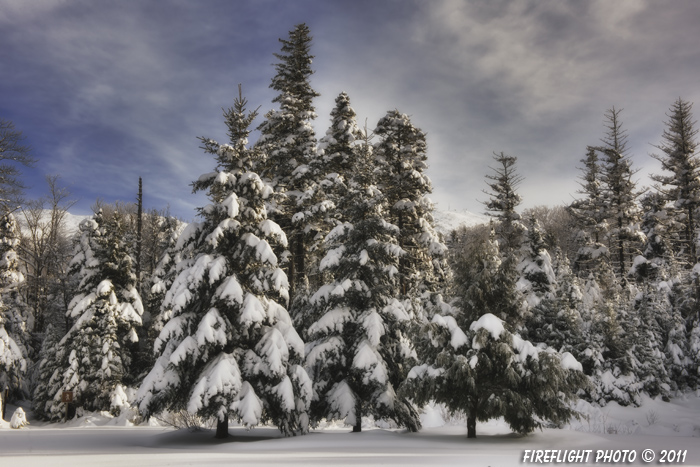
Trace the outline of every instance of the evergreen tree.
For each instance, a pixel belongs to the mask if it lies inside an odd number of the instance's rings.
[[[634,299],[634,308],[628,319],[623,325],[630,341],[629,358],[632,364],[632,370],[639,381],[640,390],[652,397],[661,396],[668,401],[670,386],[670,379],[665,366],[664,346],[662,330],[659,324],[660,307],[657,301],[657,295],[650,284],[646,284],[636,295]]]
[[[126,387],[134,383],[135,379],[130,371],[143,309],[132,268],[132,260],[128,253],[124,239],[125,231],[120,218],[114,215],[107,219],[99,210],[92,219],[87,219],[80,224],[80,238],[71,267],[80,280],[76,296],[70,301],[68,316],[74,320],[73,325],[54,348],[56,361],[43,364],[56,367],[48,382],[44,380],[41,384],[48,385],[46,393],[35,393],[35,404],[45,416],[56,417],[63,412],[63,405],[60,401],[60,391],[72,390],[77,403],[86,410],[119,412],[120,403],[115,403]],[[44,371],[45,378],[51,371]]]
[[[313,209],[311,201],[315,181],[309,168],[317,153],[315,132],[311,124],[316,117],[312,100],[320,95],[312,89],[309,79],[313,72],[311,65],[313,57],[310,53],[311,39],[309,28],[304,24],[298,24],[289,34],[289,39],[280,39],[282,46],[281,53],[274,56],[280,61],[275,65],[277,74],[272,80],[270,87],[279,93],[272,101],[279,104],[279,109],[267,113],[264,121],[259,127],[261,135],[256,146],[261,151],[261,157],[253,168],[282,197],[270,199],[268,204],[270,218],[279,224],[287,235],[290,254],[287,270],[290,282],[290,295],[294,298],[296,286],[305,284],[308,270],[307,260],[308,252],[306,245],[316,237],[316,232],[306,212]]]
[[[582,173],[580,182],[581,188],[578,193],[584,195],[582,199],[575,200],[568,208],[578,225],[580,229],[577,235],[577,239],[580,246],[574,263],[577,270],[586,275],[595,268],[600,258],[607,256],[608,250],[602,243],[609,227],[607,220],[607,207],[604,189],[601,179],[601,169],[597,149],[588,145],[585,159],[580,160],[584,165],[581,169]]]
[[[181,252],[177,249],[179,235],[183,229],[181,222],[172,217],[167,217],[162,219],[160,226],[161,234],[160,232],[161,241],[157,248],[162,253],[158,262],[154,269],[149,281],[150,285],[147,303],[147,310],[150,316],[150,320],[156,320],[160,314],[162,303],[168,290],[172,284],[177,274],[176,264],[181,260]]]
[[[308,409],[311,397],[311,382],[301,364],[304,356],[304,344],[294,329],[284,304],[289,299],[287,275],[279,268],[276,252],[286,245],[286,237],[278,225],[267,218],[265,201],[273,192],[251,169],[257,154],[247,146],[249,126],[256,114],[246,112],[246,100],[239,95],[227,117],[231,144],[221,145],[211,139],[202,139],[206,152],[215,155],[217,167],[214,172],[202,175],[193,185],[195,191],[206,190],[211,204],[199,210],[204,222],[188,226],[178,242],[182,249],[192,253],[166,295],[163,305],[171,315],[155,342],[156,362],[138,392],[139,407],[146,416],[165,410],[186,410],[199,416],[218,418],[217,437],[228,437],[228,419],[231,414],[250,427],[270,420],[286,435],[305,433],[308,428]]]
[[[640,194],[636,189],[636,183],[631,179],[636,172],[632,168],[627,146],[627,133],[622,127],[620,119],[620,110],[613,107],[605,113],[607,133],[602,140],[603,144],[599,149],[604,156],[601,166],[601,179],[605,185],[604,193],[607,203],[606,210],[610,227],[608,233],[608,238],[612,254],[617,262],[617,270],[620,275],[626,275],[627,256],[633,256],[635,244],[643,239],[639,233],[639,210],[636,201]]]
[[[313,194],[312,206],[316,207],[315,212],[308,212],[309,216],[316,216],[316,224],[317,237],[311,248],[317,249],[327,233],[338,224],[345,222],[343,210],[337,208],[345,193],[346,184],[354,175],[358,146],[364,138],[364,132],[358,127],[355,110],[351,107],[349,97],[345,92],[341,92],[335,99],[335,106],[331,112],[331,124],[326,133],[319,142],[318,156],[311,161],[310,166],[315,182]],[[310,270],[318,270],[318,264],[314,264]]]
[[[65,333],[62,334],[50,323],[46,329],[45,335],[38,361],[37,384],[34,390],[32,400],[32,407],[35,415],[44,420],[58,421],[66,415],[65,408],[58,404],[63,389],[60,370],[60,363],[63,358],[63,354],[67,349],[59,347],[59,342]]]
[[[344,192],[340,189],[341,185],[330,183],[335,177],[333,175],[341,177],[345,181],[349,181],[357,164],[356,160],[357,147],[362,141],[364,136],[363,132],[358,126],[354,109],[350,106],[350,99],[346,92],[342,92],[335,98],[335,105],[331,112],[331,124],[326,133],[319,142],[319,157],[315,158],[312,165],[319,165],[319,171],[325,178],[329,178],[324,187],[336,205],[342,197]],[[342,216],[342,212],[338,212],[337,216]]]
[[[526,234],[526,242],[523,246],[523,257],[518,266],[518,270],[520,277],[517,283],[519,289],[525,296],[530,307],[534,307],[538,305],[542,299],[548,298],[552,293],[555,287],[556,280],[551,258],[545,244],[544,236],[536,219],[532,216],[528,222],[528,228]]]
[[[634,295],[629,287],[623,286],[617,278],[611,266],[603,262],[596,277],[591,277],[584,293],[584,321],[590,323],[587,335],[590,344],[585,353],[589,355],[586,362],[591,370],[590,376],[593,384],[586,398],[603,406],[610,401],[615,401],[624,406],[631,404],[640,404],[639,393],[642,387],[636,374],[631,348],[635,343],[636,323],[631,320],[637,318],[629,312],[632,308]]]
[[[669,237],[669,219],[667,204],[662,195],[653,191],[644,195],[641,199],[642,217],[640,229],[645,239],[642,254],[634,258],[633,264],[628,274],[640,281],[655,281],[667,279],[668,275],[676,272],[676,260]]]
[[[461,311],[462,318],[467,324],[477,320],[483,313],[490,313],[504,321],[507,328],[512,333],[521,331],[527,306],[516,286],[517,276],[516,263],[513,254],[502,259],[493,228],[488,240],[474,249],[461,252],[455,256],[451,265],[454,272],[454,283],[452,292],[455,298],[455,304]],[[479,304],[478,308],[475,303]]]
[[[461,411],[467,414],[468,438],[476,438],[476,422],[501,417],[518,433],[528,433],[542,426],[542,420],[548,420],[556,424],[562,424],[577,414],[570,405],[575,398],[576,392],[587,383],[580,365],[570,353],[560,354],[552,349],[542,350],[508,330],[520,307],[517,295],[497,296],[490,293],[496,283],[486,281],[499,267],[498,250],[494,241],[489,239],[469,260],[467,270],[482,272],[470,286],[462,286],[463,294],[458,300],[458,310],[455,316],[435,314],[431,322],[424,326],[419,350],[424,363],[412,369],[401,392],[411,395],[417,404],[425,404],[431,400],[445,404],[450,411]],[[501,319],[488,311],[494,308],[496,302],[515,315]],[[515,282],[511,278],[508,284],[501,284],[495,287],[515,289]],[[488,293],[482,293],[481,287],[487,287]],[[458,279],[467,275],[456,272]]]
[[[313,406],[314,419],[343,419],[354,427],[353,431],[361,431],[362,415],[370,415],[378,419],[388,419],[415,432],[419,426],[419,418],[409,401],[396,395],[396,389],[405,376],[414,351],[405,335],[409,318],[402,303],[395,298],[399,285],[399,258],[405,254],[398,243],[399,228],[383,219],[384,195],[375,185],[374,173],[371,169],[371,146],[365,144],[354,165],[354,173],[339,204],[346,221],[333,229],[325,239],[326,255],[319,266],[332,280],[323,286],[311,297],[310,303],[319,319],[310,326],[308,332],[312,342],[306,361],[314,380],[314,393],[318,396]]]
[[[520,247],[522,235],[524,228],[521,222],[521,217],[516,211],[517,206],[521,203],[522,197],[515,191],[523,179],[516,171],[515,166],[517,158],[512,156],[507,156],[502,152],[493,156],[497,164],[490,169],[495,173],[486,175],[490,191],[484,191],[490,198],[485,204],[488,214],[497,220],[496,229],[500,250],[506,255]]]
[[[562,353],[569,352],[579,361],[584,364],[586,357],[585,351],[588,344],[584,336],[583,329],[584,325],[581,315],[583,295],[577,278],[572,272],[566,257],[559,257],[555,268],[556,286],[553,291],[536,304],[527,318],[525,325],[527,332],[524,337],[534,343],[542,343]]]
[[[12,398],[21,396],[27,391],[26,376],[28,366],[31,362],[28,350],[31,343],[30,331],[32,327],[33,317],[18,291],[18,287],[25,280],[19,269],[19,260],[16,250],[19,244],[19,234],[14,215],[10,212],[5,212],[0,218],[0,389],[8,387],[12,390]]]
[[[692,353],[690,349],[690,337],[687,331],[686,322],[682,315],[678,293],[682,290],[679,280],[660,280],[656,285],[656,298],[659,310],[657,320],[661,328],[663,351],[665,355],[665,367],[671,381],[672,389],[681,390],[695,385],[696,381],[692,373]]]
[[[691,112],[693,104],[678,98],[671,107],[662,137],[663,142],[656,148],[662,151],[662,155],[653,155],[661,164],[663,170],[671,173],[667,175],[652,174],[650,178],[660,184],[657,188],[664,198],[671,203],[673,216],[678,228],[678,245],[675,250],[686,263],[694,264],[697,257],[695,239],[698,222],[696,212],[700,204],[700,159],[698,159],[696,138],[698,131]]]
[[[307,246],[310,254],[308,263],[309,281],[300,284],[300,288],[296,294],[291,309],[296,328],[306,339],[309,326],[318,319],[316,307],[310,304],[311,290],[316,290],[329,279],[328,273],[319,271],[319,264],[325,254],[324,238],[334,227],[347,221],[347,213],[342,204],[347,192],[347,186],[357,167],[357,154],[359,146],[367,136],[358,128],[355,112],[346,93],[341,93],[336,99],[336,104],[331,113],[331,125],[320,142],[318,156],[310,162],[309,169],[314,173],[311,179],[316,180],[311,191],[310,210],[304,212],[304,216],[314,227],[316,235]]]
[[[392,110],[380,119],[373,133],[381,139],[375,146],[376,171],[378,175],[378,184],[384,195],[387,206],[387,220],[399,228],[398,238],[400,247],[407,253],[400,258],[399,267],[400,298],[416,301],[421,294],[426,293],[428,297],[432,294],[437,293],[444,284],[447,275],[446,248],[433,227],[432,211],[434,206],[426,196],[433,191],[430,180],[424,172],[427,168],[427,150],[425,133],[413,125],[408,115]]]

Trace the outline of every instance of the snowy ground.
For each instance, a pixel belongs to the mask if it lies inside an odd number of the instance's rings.
[[[591,450],[588,465],[604,463],[602,458],[595,462],[598,451],[635,450],[636,460],[625,465],[649,465],[641,459],[644,449],[652,449],[655,458],[650,465],[658,465],[662,450],[686,451],[684,465],[700,466],[700,394],[691,394],[668,403],[647,398],[641,408],[626,408],[613,404],[601,409],[581,402],[579,409],[588,414],[589,419],[573,423],[565,429],[546,429],[527,436],[512,435],[503,422],[493,421],[477,425],[478,440],[467,440],[465,428],[460,420],[443,420],[443,412],[429,407],[423,417],[425,428],[419,433],[410,433],[400,430],[369,428],[359,434],[350,433],[348,427],[334,426],[315,431],[303,437],[282,438],[276,429],[263,427],[248,431],[232,425],[230,441],[215,440],[211,431],[193,432],[155,426],[130,426],[127,421],[94,414],[65,423],[47,424],[31,420],[31,426],[17,430],[9,429],[7,422],[0,422],[0,466],[110,466],[251,465],[330,465],[336,466],[411,465],[522,466],[525,450]]]

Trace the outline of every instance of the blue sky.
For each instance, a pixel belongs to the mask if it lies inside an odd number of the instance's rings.
[[[86,215],[98,197],[107,202],[135,200],[138,177],[144,178],[144,201],[147,208],[170,207],[172,213],[190,221],[205,198],[191,194],[190,183],[215,165],[199,148],[197,135],[226,140],[221,108],[231,106],[240,82],[252,108],[261,105],[261,114],[272,108],[274,93],[269,87],[280,42],[297,23],[307,22],[313,35],[314,70],[312,85],[318,92],[316,130],[319,137],[326,131],[333,102],[339,92],[347,91],[360,120],[372,128],[385,112],[394,108],[406,113],[428,134],[429,172],[435,189],[431,197],[441,209],[483,211],[485,180],[494,150],[516,156],[524,181],[520,188],[524,207],[569,203],[576,194],[579,162],[588,144],[596,144],[603,135],[603,113],[610,107],[622,108],[622,121],[629,134],[630,152],[640,185],[647,183],[647,174],[661,170],[649,155],[660,140],[669,107],[677,97],[700,103],[700,2],[692,0],[658,1],[632,0],[563,0],[299,1],[149,0],[117,2],[62,0],[0,0],[0,117],[12,120],[32,147],[37,166],[23,171],[30,199],[45,194],[44,175],[56,173],[79,201],[73,212]]]

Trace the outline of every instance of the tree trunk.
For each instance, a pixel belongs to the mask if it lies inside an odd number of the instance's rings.
[[[693,239],[693,229],[694,223],[693,214],[693,210],[692,206],[689,206],[687,212],[687,218],[688,220],[686,226],[686,237],[689,245],[690,253],[690,260],[689,262],[692,266],[696,261],[696,247],[695,243]]]
[[[362,416],[361,403],[358,401],[356,405],[356,409],[355,413],[356,417],[356,423],[353,428],[353,433],[357,433],[361,432],[362,428],[361,424],[362,422]]]
[[[143,198],[142,187],[142,178],[139,177],[137,203],[137,228],[136,251],[136,257],[135,274],[137,278],[137,290],[142,294],[141,285],[141,267],[142,245],[143,241],[142,236],[142,219],[143,215],[142,202]]]
[[[296,251],[296,239],[292,236],[290,236],[288,246],[290,254],[287,273],[288,273],[289,293],[289,298],[288,305],[290,308],[295,298],[296,292],[296,287],[295,287],[297,279],[296,276],[296,267],[297,263],[294,255]]]
[[[224,439],[229,436],[228,427],[228,414],[226,414],[223,420],[218,420],[217,423],[215,438],[220,439]]]
[[[467,430],[468,428],[467,438],[476,438],[476,403],[474,403],[467,418]]]
[[[620,270],[620,274],[624,277],[626,273],[625,269],[624,256],[624,243],[622,237],[622,228],[623,226],[621,218],[618,218],[618,236],[619,256]]]

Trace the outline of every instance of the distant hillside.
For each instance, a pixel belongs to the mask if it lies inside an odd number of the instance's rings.
[[[490,217],[485,215],[473,213],[469,211],[446,211],[437,209],[433,212],[433,216],[436,230],[444,235],[448,235],[451,231],[463,226],[469,227],[489,223]]]
[[[75,215],[67,212],[65,219],[65,225],[67,230],[71,234],[78,232],[79,225],[81,221],[92,216],[86,215]]]

